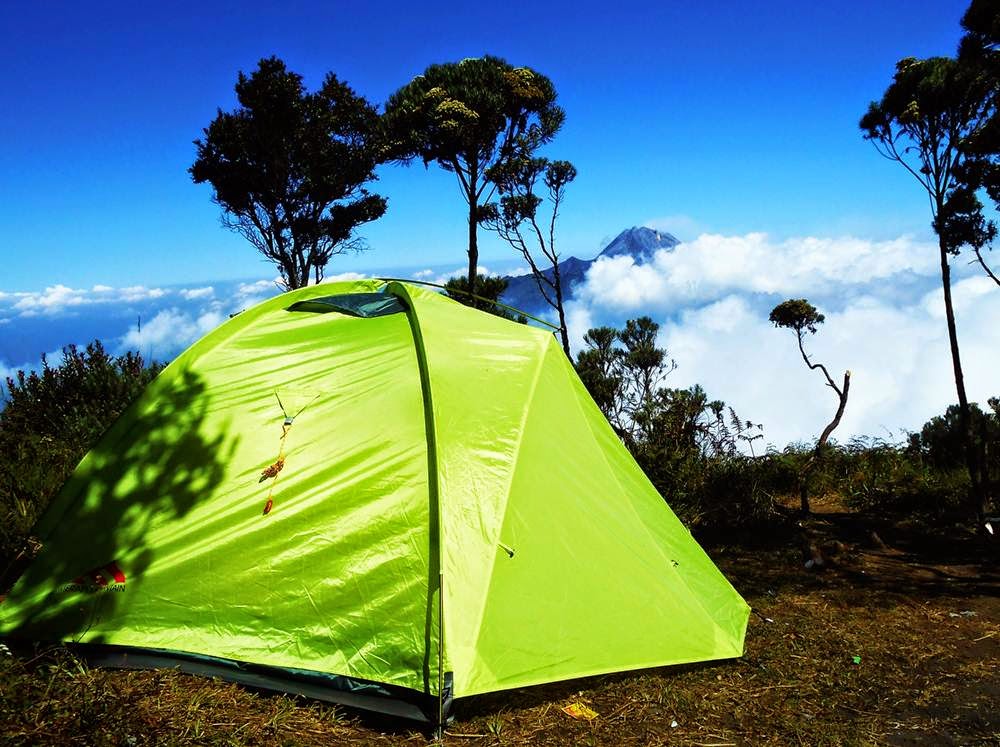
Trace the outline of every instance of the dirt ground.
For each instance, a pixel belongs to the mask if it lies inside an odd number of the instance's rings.
[[[781,536],[744,537],[739,544],[708,544],[710,554],[753,608],[743,657],[737,660],[619,674],[459,700],[444,742],[456,745],[689,745],[720,747],[740,745],[1000,745],[1000,581],[996,548],[960,528],[937,527],[934,532],[847,513],[835,505],[822,505],[802,529],[791,527]],[[16,744],[428,744],[428,735],[408,727],[284,697],[260,695],[231,685],[169,672],[104,672],[86,669],[58,654],[27,665],[9,658],[0,664],[0,739]],[[581,704],[597,714],[592,720],[572,718],[562,708]],[[817,551],[824,562],[821,570],[805,570],[803,561]]]
[[[452,733],[481,744],[609,744],[747,745],[776,744],[1000,745],[1000,574],[979,540],[959,530],[942,530],[930,536],[915,529],[844,512],[840,507],[820,504],[814,517],[777,547],[773,538],[731,546],[710,547],[710,553],[753,608],[742,659],[685,669],[667,668],[485,697],[462,705]],[[577,701],[599,714],[592,722],[574,722],[560,708]],[[821,549],[822,570],[806,570],[809,545]]]

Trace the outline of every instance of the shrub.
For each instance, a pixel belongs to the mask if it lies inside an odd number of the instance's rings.
[[[0,412],[0,569],[4,570],[23,549],[31,528],[78,463],[105,430],[125,409],[163,367],[157,364],[147,365],[139,354],[130,352],[120,356],[110,356],[96,340],[83,350],[71,345],[63,349],[63,360],[56,367],[43,357],[41,371],[28,373],[21,371],[6,381],[7,403]]]

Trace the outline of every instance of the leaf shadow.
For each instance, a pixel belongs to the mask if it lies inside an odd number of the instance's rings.
[[[212,406],[209,390],[200,376],[187,369],[169,379],[157,381],[109,429],[74,472],[35,529],[43,547],[33,562],[28,566],[5,604],[3,628],[12,639],[39,642],[81,641],[102,643],[106,636],[98,631],[109,621],[127,615],[142,586],[145,573],[157,561],[157,552],[147,541],[152,530],[187,516],[203,497],[210,495],[224,478],[225,464],[239,442],[217,418],[209,418]]]

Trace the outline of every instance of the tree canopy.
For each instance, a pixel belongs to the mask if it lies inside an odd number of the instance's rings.
[[[948,57],[933,57],[927,59],[905,58],[898,62],[893,80],[880,101],[872,102],[860,122],[863,136],[873,144],[881,155],[900,164],[916,179],[928,195],[934,229],[948,254],[957,254],[963,246],[982,247],[994,238],[996,228],[984,218],[981,203],[975,193],[977,184],[966,181],[968,156],[966,146],[984,126],[989,117],[989,82],[978,72]]]
[[[962,25],[966,33],[961,41],[958,59],[969,75],[977,75],[981,79],[986,95],[984,102],[987,115],[982,124],[964,144],[967,163],[959,173],[959,179],[970,193],[983,187],[996,207],[1000,211],[1000,49],[1000,5],[994,0],[973,0],[962,19]],[[989,277],[1000,286],[1000,275],[988,264],[980,246],[971,246],[978,262]]]
[[[803,330],[807,330],[811,333],[816,334],[817,326],[825,321],[825,316],[817,311],[815,307],[805,299],[789,299],[777,305],[770,313],[769,320],[777,327],[793,329],[800,334]]]
[[[575,366],[582,381],[611,424],[630,448],[642,437],[642,412],[650,408],[667,375],[676,368],[676,363],[668,357],[667,351],[657,346],[658,324],[649,317],[628,320],[623,328],[600,327],[590,329],[584,336],[585,349],[579,352]]]
[[[485,56],[452,63],[434,64],[393,94],[386,103],[384,119],[388,156],[404,163],[419,157],[426,166],[433,162],[456,175],[469,210],[468,285],[474,287],[477,279],[478,253],[477,228],[480,221],[479,208],[492,197],[492,186],[487,177],[488,169],[516,154],[529,155],[553,138],[563,124],[564,112],[556,103],[556,90],[547,77],[527,67],[516,67],[497,57]]]
[[[375,179],[374,169],[379,161],[377,110],[332,73],[327,75],[319,91],[306,92],[301,76],[288,70],[279,58],[262,59],[251,76],[240,72],[235,88],[239,104],[233,112],[220,111],[204,132],[204,138],[196,140],[197,158],[189,170],[194,183],[211,183],[215,201],[223,210],[223,225],[243,235],[258,251],[275,264],[287,289],[305,286],[311,278],[321,280],[330,257],[361,245],[354,236],[355,227],[384,215],[387,204],[385,198],[368,192],[364,185]]]

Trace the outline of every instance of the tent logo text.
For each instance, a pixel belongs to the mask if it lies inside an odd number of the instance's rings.
[[[121,592],[125,591],[126,577],[116,560],[89,571],[77,577],[69,584],[64,587],[63,591],[71,592],[78,591],[93,593],[102,591]]]

